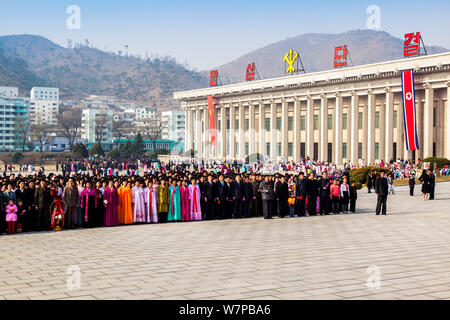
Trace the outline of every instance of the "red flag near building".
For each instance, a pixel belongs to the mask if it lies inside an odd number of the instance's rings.
[[[211,144],[214,146],[216,146],[216,133],[214,117],[214,106],[213,97],[212,95],[208,95],[207,99],[208,103],[208,110],[210,127],[211,135]]]
[[[407,150],[418,150],[419,148],[417,131],[416,116],[415,99],[414,76],[414,70],[407,70],[402,72],[402,83],[404,123],[405,135],[406,146]]]

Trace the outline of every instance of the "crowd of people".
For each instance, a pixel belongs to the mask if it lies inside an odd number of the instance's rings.
[[[127,165],[127,174],[118,175],[119,169],[105,170],[98,164],[90,165],[91,172],[66,171],[62,167],[63,174],[37,174],[26,176],[12,174],[1,179],[0,206],[0,233],[9,233],[50,230],[54,224],[52,214],[56,203],[63,203],[65,212],[64,229],[71,229],[81,227],[107,227],[139,223],[160,223],[181,221],[183,222],[203,220],[260,217],[269,219],[276,215],[281,218],[286,217],[335,214],[355,212],[356,208],[357,191],[354,183],[350,183],[349,172],[344,170],[340,176],[324,171],[320,174],[313,171],[308,174],[301,172],[297,174],[282,173],[270,174],[230,172],[226,174],[201,169],[193,170],[185,170],[178,164],[164,164],[154,162],[144,164],[136,164],[136,172]],[[138,168],[144,171],[143,175],[136,175]]]

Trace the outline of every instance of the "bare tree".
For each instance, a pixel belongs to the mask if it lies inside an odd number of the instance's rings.
[[[128,130],[130,129],[125,126],[126,122],[127,121],[119,120],[113,122],[113,139],[117,142],[116,147],[119,145],[118,141],[126,137],[126,130]]]
[[[143,129],[144,132],[146,137],[150,140],[154,151],[156,150],[156,140],[161,137],[162,131],[164,130],[165,126],[163,122],[160,118],[148,118],[146,119],[142,119]]]
[[[79,133],[81,126],[81,116],[80,112],[73,110],[69,111],[64,111],[62,114],[58,116],[58,122],[59,126],[63,131],[65,136],[69,142],[70,150],[72,150],[74,144],[76,139],[79,135]]]
[[[42,154],[44,145],[48,142],[49,134],[52,127],[47,124],[43,119],[42,117],[38,117],[31,125],[31,132],[34,138],[34,139],[38,141],[40,146],[40,151]]]
[[[107,124],[107,114],[102,112],[103,113],[98,113],[95,117],[95,131],[96,143],[101,144],[106,134]]]
[[[16,120],[16,140],[19,141],[21,146],[22,152],[25,152],[26,142],[27,144],[27,139],[29,138],[29,134],[32,126],[30,121],[28,117],[23,116],[19,116]]]

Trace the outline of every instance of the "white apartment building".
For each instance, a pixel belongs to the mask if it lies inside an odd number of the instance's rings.
[[[18,88],[16,87],[0,87],[0,97],[7,98],[17,98],[18,96]]]
[[[89,143],[96,143],[100,142],[104,144],[108,144],[113,142],[113,110],[85,109],[82,113],[82,120],[81,137]]]
[[[36,123],[41,122],[51,125],[57,125],[57,117],[59,113],[59,88],[37,87],[32,87],[30,94],[30,119],[32,123]]]
[[[172,140],[178,143],[182,143],[184,146],[185,140],[185,111],[168,111],[166,112],[162,112],[162,120],[164,128],[162,132],[162,139],[167,140]]]
[[[150,108],[143,106],[140,106],[136,107],[136,120],[147,119],[152,119],[156,117],[156,110],[152,108]]]

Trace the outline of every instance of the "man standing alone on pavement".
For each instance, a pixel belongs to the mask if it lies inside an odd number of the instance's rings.
[[[381,171],[380,176],[376,178],[375,185],[375,192],[377,196],[376,216],[377,215],[379,215],[381,210],[382,215],[386,215],[386,210],[387,198],[389,190],[388,181],[386,177],[385,176],[385,172]]]

